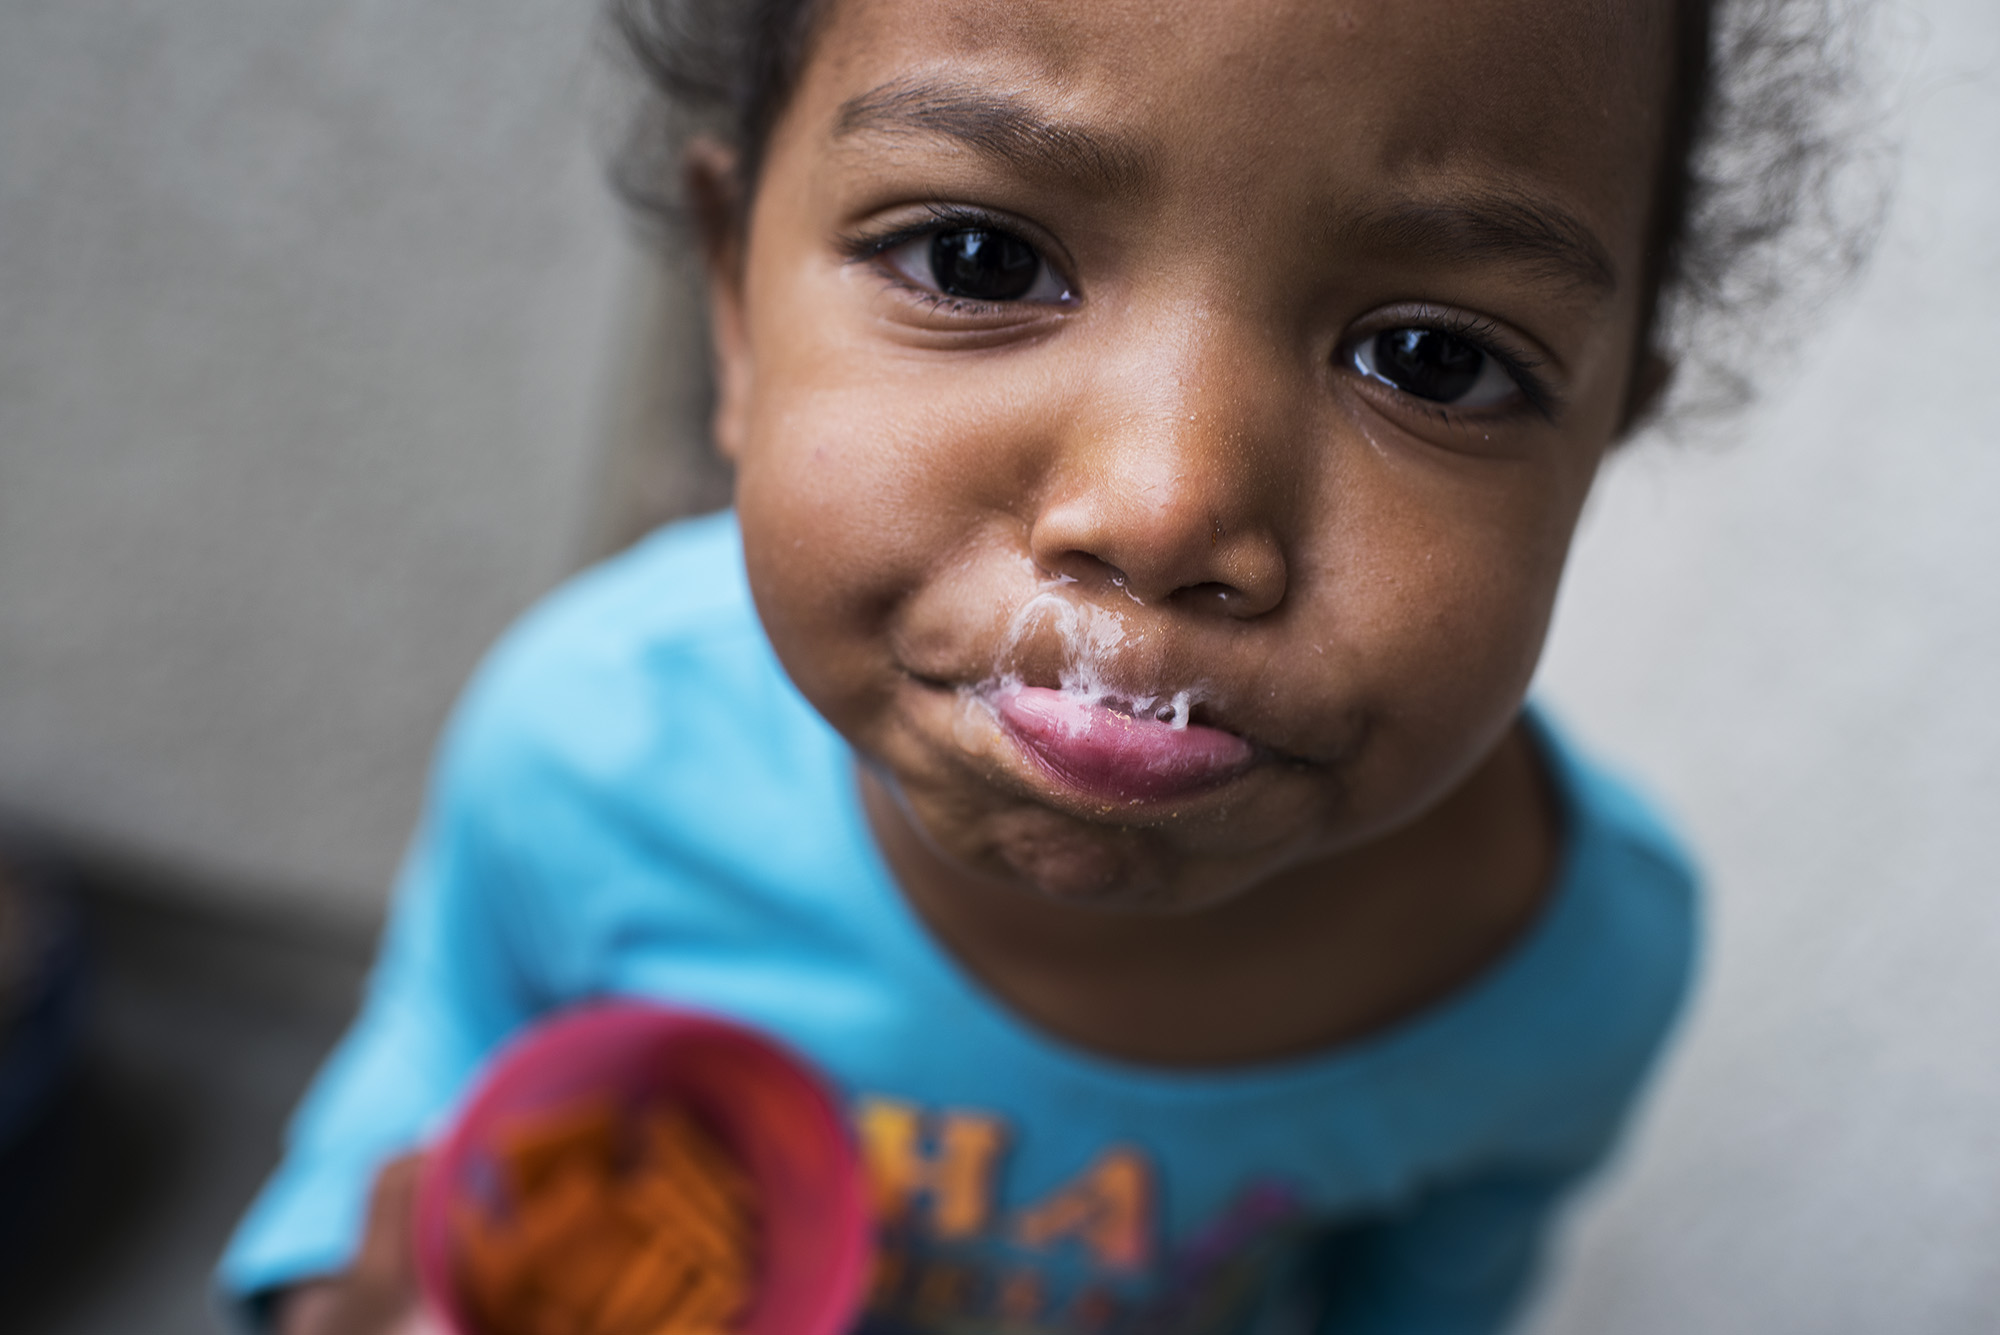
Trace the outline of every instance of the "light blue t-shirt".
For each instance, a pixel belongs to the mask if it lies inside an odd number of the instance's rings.
[[[771,1032],[817,1062],[849,1108],[889,1205],[870,1332],[1041,1332],[1170,1335],[1487,1332],[1500,1328],[1526,1285],[1555,1200],[1605,1155],[1676,1013],[1688,982],[1696,929],[1692,874],[1671,839],[1628,791],[1579,759],[1538,716],[1531,716],[1564,816],[1559,880],[1539,920],[1509,954],[1456,994],[1373,1038],[1298,1059],[1208,1073],[1154,1069],[1089,1054],[1032,1027],[986,992],[927,932],[898,893],[859,808],[852,752],[786,679],[751,606],[734,518],[724,514],[672,527],[559,591],[506,637],[474,681],[447,733],[365,1007],[294,1118],[284,1161],[239,1229],[221,1267],[225,1290],[241,1298],[345,1266],[354,1250],[374,1165],[433,1133],[496,1044],[551,1009],[615,993],[724,1011]]]

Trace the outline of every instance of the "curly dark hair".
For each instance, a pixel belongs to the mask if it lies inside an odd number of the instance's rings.
[[[1879,150],[1862,59],[1866,0],[1677,0],[1675,75],[1645,274],[1647,299],[1634,361],[1655,352],[1676,366],[1674,385],[1654,410],[1671,423],[1713,416],[1749,403],[1755,387],[1740,367],[1752,348],[1768,357],[1860,268],[1880,228],[1888,198]],[[606,18],[643,77],[647,92],[612,167],[615,185],[640,218],[672,228],[683,221],[680,168],[685,144],[696,134],[710,135],[736,151],[742,199],[754,193],[766,142],[794,87],[809,48],[820,0],[608,0]]]

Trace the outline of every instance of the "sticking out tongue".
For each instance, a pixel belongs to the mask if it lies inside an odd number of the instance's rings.
[[[1252,762],[1253,750],[1242,738],[1223,730],[1136,717],[1061,691],[1035,687],[1017,687],[1000,692],[994,702],[1003,723],[1041,765],[1067,784],[1098,798],[1122,801],[1156,800],[1187,794],[1231,778]]]

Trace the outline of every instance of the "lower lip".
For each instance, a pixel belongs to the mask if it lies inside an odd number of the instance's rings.
[[[1003,724],[1041,766],[1070,787],[1102,800],[1145,803],[1184,796],[1215,786],[1243,772],[1255,759],[1251,745],[1231,732],[1193,725],[1181,727],[1129,715],[1047,688],[1021,687],[1002,692],[993,702]]]

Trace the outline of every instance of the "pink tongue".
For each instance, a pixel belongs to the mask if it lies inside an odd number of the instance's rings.
[[[1190,792],[1228,778],[1253,760],[1252,747],[1240,737],[1222,730],[1198,726],[1179,728],[1150,719],[1136,718],[1049,688],[1023,687],[1002,693],[995,702],[1003,722],[1038,760],[1070,784],[1100,796],[1123,800],[1155,799]]]

